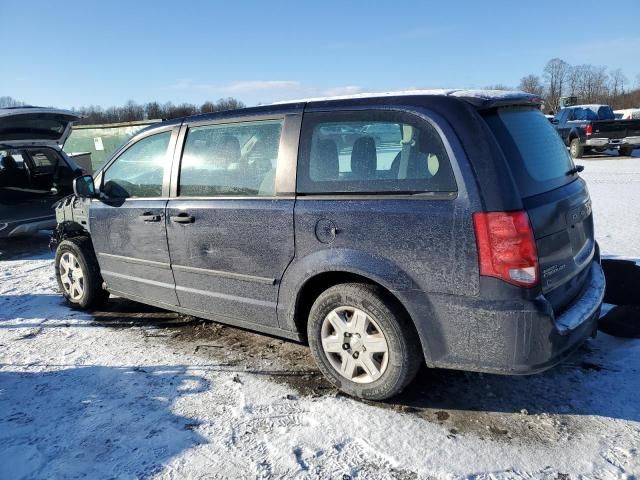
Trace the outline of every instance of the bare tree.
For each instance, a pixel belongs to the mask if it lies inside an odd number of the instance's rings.
[[[229,97],[224,99],[219,99],[216,105],[217,111],[221,111],[238,109],[246,107],[244,103],[232,97]]]
[[[24,102],[17,100],[9,96],[0,96],[0,108],[15,107],[20,106],[24,106],[25,104]]]
[[[147,119],[160,119],[164,118],[163,115],[163,110],[159,103],[155,101],[151,101],[153,102],[148,102],[145,106],[145,112]]]
[[[606,72],[606,67],[584,64],[572,67],[570,75],[570,83],[572,95],[579,97],[581,103],[592,103],[605,102],[609,100],[608,75]]]
[[[618,68],[610,73],[609,78],[609,94],[610,100],[609,102],[614,109],[622,107],[622,97],[625,92],[625,84],[627,83],[627,79],[620,68]]]
[[[199,113],[208,113],[232,109],[242,108],[246,106],[239,100],[230,97],[221,99],[216,102],[208,101],[199,106],[189,103],[183,103],[179,105],[168,102],[162,105],[155,100],[142,105],[130,99],[124,106],[113,106],[104,110],[98,106],[81,107],[73,110],[83,117],[78,123],[87,124],[95,124],[138,121],[148,119],[169,119],[193,115]]]
[[[125,122],[130,122],[142,120],[144,117],[144,110],[143,106],[139,105],[135,102],[133,100],[129,100],[125,105],[125,106],[120,108],[119,115],[119,120]]]
[[[549,109],[555,112],[559,109],[559,102],[560,98],[565,92],[567,79],[571,68],[569,64],[560,58],[553,58],[546,63],[544,70],[544,77],[546,84],[546,89],[547,93],[546,98],[546,103]]]
[[[210,101],[205,101],[200,107],[200,113],[210,113],[218,111],[215,103],[214,103]]]
[[[93,123],[95,124],[104,123],[104,114],[103,109],[99,106],[92,105],[85,108],[80,109],[79,113],[85,118],[86,123]]]
[[[622,108],[640,108],[640,88],[631,91],[625,94],[623,100],[622,104]]]
[[[195,105],[187,103],[183,103],[174,107],[172,104],[171,108],[166,111],[166,118],[175,118],[189,116],[193,115],[197,113],[197,108]]]
[[[541,82],[540,77],[534,74],[529,74],[528,76],[522,77],[518,86],[518,90],[537,95],[542,97],[544,93],[544,87]]]
[[[514,89],[503,84],[498,83],[498,84],[486,86],[485,89],[490,90],[512,90]]]
[[[116,123],[121,121],[120,109],[117,107],[114,106],[107,108],[104,113],[105,123]]]

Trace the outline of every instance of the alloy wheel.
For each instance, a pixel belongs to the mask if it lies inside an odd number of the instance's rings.
[[[84,281],[84,272],[75,255],[69,252],[65,252],[60,259],[59,267],[61,282],[65,292],[71,299],[76,301],[82,298],[85,286]]]

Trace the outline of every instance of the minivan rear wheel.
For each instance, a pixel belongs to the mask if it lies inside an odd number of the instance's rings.
[[[416,334],[407,316],[394,300],[377,286],[359,283],[338,284],[323,292],[316,300],[311,308],[307,331],[311,352],[320,369],[332,384],[349,395],[370,400],[382,400],[400,393],[414,378],[422,362],[422,357]]]
[[[70,306],[77,308],[86,309],[102,305],[109,297],[109,292],[102,288],[103,281],[99,270],[99,266],[89,237],[76,237],[62,241],[57,247],[55,259],[55,272],[59,289]]]

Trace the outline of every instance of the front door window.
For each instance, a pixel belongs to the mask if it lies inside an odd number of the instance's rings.
[[[171,131],[145,137],[131,146],[115,160],[115,162],[105,171],[102,192],[110,198],[143,198],[158,197],[162,195],[162,190],[164,167],[167,162],[167,152],[171,135]]]

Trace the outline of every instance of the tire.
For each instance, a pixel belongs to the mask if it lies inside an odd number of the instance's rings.
[[[577,159],[581,159],[584,154],[584,148],[580,143],[580,142],[579,138],[575,138],[571,140],[570,145],[570,153],[572,158]]]
[[[105,303],[109,297],[109,292],[102,288],[103,280],[101,276],[98,263],[89,237],[84,236],[64,240],[57,247],[55,259],[55,272],[59,289],[62,293],[67,304],[74,308],[87,309],[97,307]]]
[[[308,339],[312,354],[320,370],[331,383],[348,395],[368,400],[383,400],[397,395],[412,381],[423,362],[423,356],[415,329],[401,307],[378,286],[358,283],[349,283],[334,286],[321,293],[311,307],[307,329]],[[341,374],[340,368],[344,368],[349,373]]]
[[[624,146],[623,147],[619,147],[619,155],[622,156],[631,156],[633,151],[633,149],[632,147]]]

